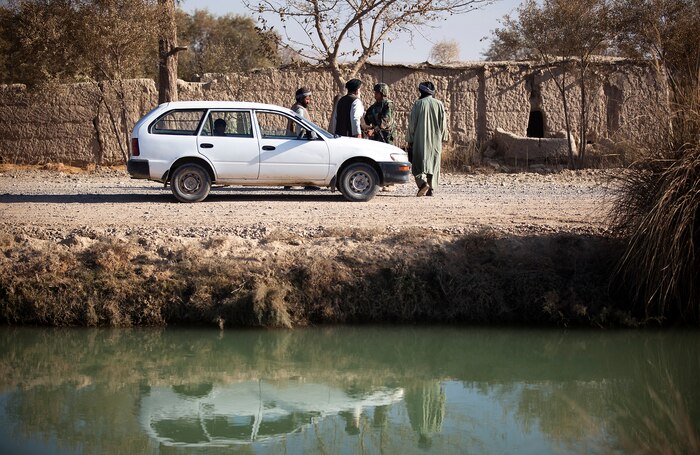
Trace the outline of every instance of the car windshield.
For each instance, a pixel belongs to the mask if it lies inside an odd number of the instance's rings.
[[[315,123],[308,119],[304,118],[303,120],[307,123],[311,124],[320,134],[327,138],[332,138],[335,136],[334,135],[330,133],[323,128],[319,126]],[[296,117],[300,119],[302,119],[303,118],[297,115]]]

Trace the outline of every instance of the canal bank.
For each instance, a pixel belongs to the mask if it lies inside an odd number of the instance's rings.
[[[13,325],[32,324],[63,326],[121,326],[201,324],[217,327],[251,326],[292,327],[328,323],[415,323],[538,324],[560,326],[637,326],[644,321],[626,306],[627,299],[617,296],[612,272],[623,243],[611,236],[606,224],[609,174],[599,171],[504,174],[444,175],[436,197],[416,198],[413,185],[400,185],[365,204],[348,203],[337,193],[297,189],[228,187],[215,189],[204,203],[177,204],[167,187],[129,179],[123,169],[77,170],[60,166],[41,168],[0,168],[0,322]]]
[[[224,328],[237,326],[290,327],[335,323],[442,323],[551,325],[556,326],[638,326],[644,321],[616,295],[614,282],[610,279],[623,243],[607,236],[560,234],[506,236],[486,231],[460,235],[441,235],[409,229],[386,235],[367,230],[320,233],[308,239],[277,230],[258,240],[231,236],[158,238],[136,235],[123,237],[74,233],[56,238],[4,233],[0,238],[0,281],[1,321],[11,325],[34,324],[54,326],[144,326],[201,324]]]

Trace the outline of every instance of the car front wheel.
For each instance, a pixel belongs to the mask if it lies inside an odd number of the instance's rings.
[[[371,165],[364,163],[355,163],[348,166],[341,174],[339,185],[340,190],[347,200],[357,202],[369,201],[376,195],[379,190],[379,177],[376,171]]]
[[[211,184],[211,179],[207,171],[201,166],[197,164],[185,164],[176,169],[171,180],[171,187],[174,195],[180,202],[199,202],[206,198],[210,190]]]

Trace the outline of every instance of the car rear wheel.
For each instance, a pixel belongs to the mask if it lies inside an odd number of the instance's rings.
[[[171,180],[171,188],[174,195],[180,202],[199,202],[206,198],[211,188],[211,179],[207,171],[201,166],[197,164],[185,164],[176,169]]]
[[[346,199],[350,201],[357,202],[369,201],[376,195],[379,190],[379,177],[376,171],[371,165],[364,163],[353,163],[344,170],[341,175],[339,185],[339,189]]]

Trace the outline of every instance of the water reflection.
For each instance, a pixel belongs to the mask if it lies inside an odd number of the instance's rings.
[[[233,447],[237,453],[611,453],[636,451],[640,440],[650,447],[691,437],[700,422],[700,389],[697,380],[700,369],[700,334],[696,332],[612,332],[435,328],[343,328],[285,331],[135,330],[86,330],[0,329],[0,453],[161,453],[229,453]],[[685,419],[686,434],[673,433],[684,426],[668,420],[669,410]],[[649,435],[666,435],[656,442]]]
[[[410,387],[406,395],[406,406],[411,426],[418,435],[418,445],[422,448],[426,448],[430,447],[432,440],[432,436],[441,432],[445,411],[445,405],[446,399],[444,387],[439,381],[424,381],[419,385]]]
[[[232,445],[277,438],[300,430],[328,416],[339,415],[352,418],[352,428],[357,428],[356,423],[362,413],[377,406],[383,407],[403,400],[403,390],[399,388],[378,390],[354,396],[341,389],[318,383],[310,383],[300,380],[270,382],[262,380],[215,386],[209,383],[187,387],[179,386],[153,388],[143,395],[140,401],[140,416],[142,428],[155,440],[166,445],[204,446],[209,445]]]

